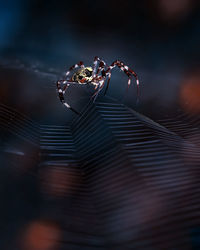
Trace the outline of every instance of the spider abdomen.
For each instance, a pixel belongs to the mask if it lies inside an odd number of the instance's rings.
[[[74,81],[81,84],[85,84],[89,82],[91,82],[93,77],[92,76],[93,71],[91,67],[84,67],[80,69],[75,72],[72,77],[72,81]]]

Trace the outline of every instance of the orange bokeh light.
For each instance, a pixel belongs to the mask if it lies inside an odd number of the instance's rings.
[[[54,250],[58,249],[58,240],[60,239],[61,235],[61,234],[60,230],[58,226],[51,222],[45,221],[34,221],[26,227],[24,233],[23,231],[22,244],[22,249],[25,250]]]
[[[53,166],[43,170],[41,173],[41,188],[43,193],[56,197],[65,197],[65,196],[70,194],[77,185],[79,182],[77,175],[72,171],[66,167],[57,166]]]
[[[200,74],[195,74],[185,78],[180,90],[180,103],[183,108],[187,113],[194,114],[199,114],[200,112]]]
[[[195,1],[193,0],[157,0],[158,5],[161,18],[164,20],[169,21],[176,21],[184,19],[192,10],[195,4]]]

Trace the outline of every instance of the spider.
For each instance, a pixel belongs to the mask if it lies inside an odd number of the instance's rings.
[[[56,81],[59,98],[63,105],[77,114],[80,115],[80,113],[70,106],[65,100],[64,95],[68,87],[73,84],[89,84],[93,85],[95,89],[95,93],[92,96],[93,101],[94,103],[99,93],[103,88],[105,84],[106,78],[107,80],[107,85],[104,94],[105,95],[108,89],[111,77],[111,70],[116,66],[124,72],[128,77],[128,88],[130,85],[132,76],[134,76],[136,80],[137,88],[137,93],[139,96],[139,81],[136,73],[123,63],[122,61],[116,60],[109,66],[101,59],[100,58],[96,56],[94,59],[93,66],[91,67],[85,67],[82,61],[70,67],[68,71],[66,72],[65,79],[60,80]],[[80,68],[75,71],[75,73],[70,76],[69,78],[70,72],[77,68]]]

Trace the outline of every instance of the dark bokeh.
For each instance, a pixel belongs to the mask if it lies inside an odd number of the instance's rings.
[[[137,96],[135,83],[127,90],[127,77],[117,69],[113,70],[108,96],[156,120],[169,119],[179,114],[198,119],[200,112],[200,12],[200,5],[198,0],[133,0],[69,1],[9,0],[0,2],[0,110],[1,141],[0,148],[2,199],[0,214],[1,224],[4,228],[0,237],[1,249],[40,250],[53,249],[59,249],[58,243],[65,239],[62,229],[66,225],[59,216],[60,210],[75,204],[79,199],[84,201],[85,197],[82,193],[84,188],[82,172],[85,168],[76,158],[77,162],[72,164],[49,162],[49,158],[64,154],[75,150],[70,143],[72,139],[70,133],[64,126],[70,126],[76,115],[62,107],[56,94],[55,81],[61,78],[66,70],[75,63],[81,60],[87,65],[92,65],[94,56],[98,56],[110,64],[116,59],[120,59],[138,74],[140,81],[140,103],[136,105]],[[149,226],[148,219],[142,217],[143,213],[156,220],[157,211],[166,211],[165,202],[159,193],[147,194],[144,188],[142,192],[144,199],[140,197],[142,210],[139,222]],[[195,150],[187,150],[182,160],[187,162],[187,166],[195,166],[195,171],[200,166],[196,162],[199,158],[199,127],[191,121],[190,122],[196,132],[192,135],[177,124],[180,133],[184,131],[183,138],[198,145]],[[84,109],[94,91],[90,86],[74,86],[67,93],[68,100],[78,110]],[[88,217],[77,208],[72,215],[65,215],[69,227],[76,213],[80,213],[80,217],[90,220],[96,225],[95,216],[90,214]],[[189,244],[193,241],[193,245],[198,247],[199,227],[191,227]],[[47,140],[59,138],[60,133],[67,145],[60,143],[58,149]],[[109,184],[107,192],[112,192],[116,183],[115,177]],[[124,175],[123,181],[134,173],[129,169]],[[59,206],[61,198],[66,199],[64,207]],[[110,228],[104,228],[105,232],[114,230],[110,221]],[[153,214],[145,209],[148,205],[153,210]],[[117,216],[123,212],[113,209]],[[88,228],[78,222],[77,227]],[[85,171],[93,172],[93,168],[89,165],[90,169]],[[97,240],[93,245],[101,246]],[[168,206],[173,210],[170,199]],[[75,191],[78,198],[72,198]],[[152,197],[151,201],[144,197],[148,196]],[[121,188],[127,189],[124,182]],[[114,241],[119,237],[115,235],[115,239],[108,239]],[[193,156],[196,151],[195,162]],[[130,225],[134,224],[131,218]],[[101,95],[100,100],[105,100]],[[128,201],[133,200],[129,196]],[[152,234],[152,237],[160,237]],[[166,238],[163,232],[162,237]],[[121,223],[126,226],[125,222]]]

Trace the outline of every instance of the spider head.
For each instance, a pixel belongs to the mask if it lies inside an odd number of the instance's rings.
[[[81,84],[87,84],[85,83],[91,82],[93,77],[92,76],[93,71],[92,67],[84,67],[76,71],[72,77],[72,80]]]

